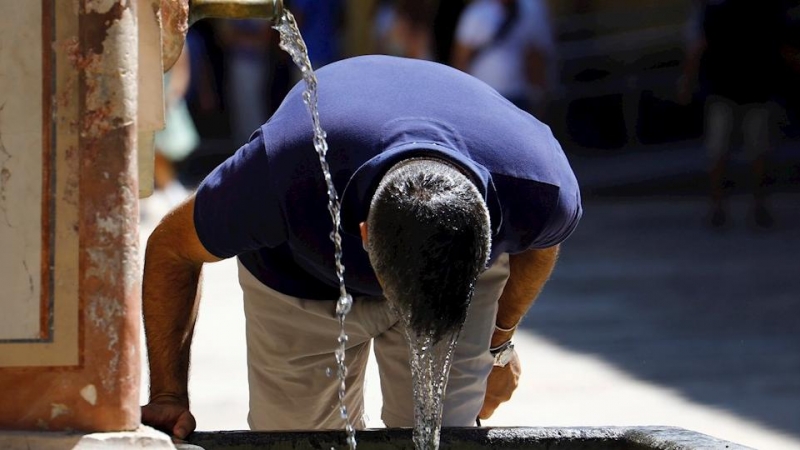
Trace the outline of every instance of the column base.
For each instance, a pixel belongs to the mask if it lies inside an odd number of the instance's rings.
[[[0,450],[34,449],[49,450],[84,450],[117,449],[123,450],[144,448],[156,450],[175,450],[176,446],[172,442],[169,436],[150,427],[142,426],[138,430],[127,432],[84,433],[68,432],[0,431]]]

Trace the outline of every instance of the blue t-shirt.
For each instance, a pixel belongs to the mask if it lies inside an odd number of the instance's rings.
[[[415,155],[428,154],[454,161],[473,174],[487,202],[493,228],[491,262],[500,254],[553,246],[563,241],[575,228],[582,212],[577,181],[561,148],[547,126],[515,107],[483,82],[452,68],[432,62],[384,56],[364,56],[336,62],[318,70],[320,121],[328,136],[327,159],[341,204],[344,277],[349,292],[355,296],[382,294],[361,242],[358,223],[366,220],[370,199],[382,176],[395,162]],[[337,299],[338,283],[334,269],[334,248],[331,240],[332,222],[327,206],[328,195],[319,160],[312,143],[312,122],[302,98],[303,84],[295,86],[269,121],[255,133],[250,141],[211,173],[196,191],[195,224],[199,238],[208,251],[221,258],[238,255],[243,265],[267,286],[289,295],[313,299]]]

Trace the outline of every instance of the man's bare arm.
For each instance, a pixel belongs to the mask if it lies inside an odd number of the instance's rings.
[[[150,402],[159,397],[172,397],[188,405],[188,379],[189,353],[199,300],[199,285],[202,263],[220,260],[205,250],[198,237],[194,225],[194,195],[165,217],[153,232],[148,240],[145,258],[143,286],[143,310],[150,370]]]
[[[509,259],[510,275],[500,299],[496,321],[496,326],[491,342],[491,347],[496,348],[510,340],[518,324],[538,296],[552,271],[558,256],[559,245],[545,249],[533,249],[519,254],[511,255]],[[479,419],[489,419],[500,404],[509,400],[519,384],[521,369],[520,360],[513,351],[511,358],[504,366],[494,366],[488,377],[484,402],[479,415]]]
[[[560,247],[558,245],[545,249],[532,249],[518,254],[510,255],[509,260],[510,275],[498,303],[498,311],[496,319],[496,328],[492,337],[491,346],[495,347],[511,339],[517,325],[522,319],[540,293],[551,274],[556,262]]]

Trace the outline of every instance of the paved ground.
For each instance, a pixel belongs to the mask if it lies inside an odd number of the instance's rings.
[[[713,233],[700,226],[705,204],[701,200],[673,198],[599,201],[587,203],[585,221],[564,247],[560,264],[545,293],[525,322],[524,330],[572,354],[598,360],[623,377],[609,379],[610,385],[584,392],[585,400],[572,406],[589,409],[592,422],[605,416],[611,422],[622,416],[619,409],[632,409],[629,419],[677,424],[763,448],[796,448],[800,443],[800,336],[796,318],[800,316],[800,280],[797,276],[797,256],[800,252],[800,197],[791,195],[772,199],[780,226],[769,233],[751,231],[743,224],[749,205],[742,198],[734,204],[735,227],[724,233]],[[751,426],[765,427],[794,437],[793,443],[768,445],[754,430],[744,431],[743,426],[716,428],[733,416]],[[667,397],[624,398],[630,383],[655,387]],[[570,390],[571,372],[557,388]],[[714,412],[702,418],[693,415],[702,410]],[[671,406],[678,400],[690,409]],[[535,364],[538,356],[529,354]]]
[[[800,281],[797,258],[800,253],[800,194],[779,194],[772,199],[779,226],[768,232],[757,232],[745,226],[749,205],[745,198],[736,198],[732,206],[733,228],[718,234],[703,227],[704,201],[699,195],[672,197],[661,191],[658,197],[607,197],[586,199],[584,221],[566,244],[556,273],[518,333],[517,340],[524,366],[523,383],[512,401],[502,407],[486,425],[506,426],[659,425],[679,426],[766,450],[800,448],[800,311]],[[201,311],[193,351],[191,394],[200,429],[246,429],[246,378],[241,293],[235,281],[235,263],[226,261],[207,267]],[[368,379],[368,410],[371,426],[379,426],[380,397],[373,371]],[[151,216],[143,224],[143,240],[156,217]]]

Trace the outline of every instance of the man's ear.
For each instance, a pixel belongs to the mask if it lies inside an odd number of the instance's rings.
[[[366,222],[360,222],[359,227],[362,240],[362,246],[366,252],[367,249],[368,243],[368,226]]]

